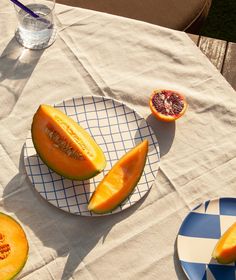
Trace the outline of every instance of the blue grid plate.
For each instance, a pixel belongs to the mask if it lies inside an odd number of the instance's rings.
[[[179,231],[177,241],[177,247],[179,259],[182,267],[188,278],[192,280],[236,280],[235,267],[235,263],[224,265],[218,264],[211,256],[214,248],[218,240],[221,236],[236,220],[236,198],[219,198],[202,203],[192,210],[187,216],[183,222]]]
[[[115,210],[111,213],[119,212],[129,207],[141,199],[150,189],[155,179],[159,166],[160,156],[158,143],[154,132],[145,120],[133,110],[124,104],[109,98],[94,96],[85,96],[66,100],[53,106],[61,110],[76,121],[93,136],[104,152],[107,162],[105,170],[95,177],[89,180],[83,181],[74,181],[66,179],[60,176],[47,167],[41,160],[34,149],[30,132],[27,138],[24,147],[24,162],[27,173],[34,187],[39,193],[44,198],[50,203],[64,211],[78,215],[89,216],[96,215],[87,210],[88,202],[96,186],[116,162],[122,156],[142,140],[148,139],[149,143],[149,150],[147,159],[143,174],[138,184],[130,196]]]

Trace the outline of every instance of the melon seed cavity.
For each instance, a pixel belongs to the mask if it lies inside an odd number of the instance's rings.
[[[10,245],[6,243],[3,243],[5,239],[5,236],[4,235],[0,233],[0,261],[6,259],[10,253]]]
[[[90,157],[92,157],[93,156],[89,149],[87,147],[83,140],[79,137],[78,136],[66,122],[62,120],[59,116],[55,116],[55,120],[59,123],[61,127],[65,129],[67,132],[80,147],[83,151],[84,153]]]
[[[0,243],[3,243],[5,239],[5,237],[1,232],[0,234]]]
[[[84,160],[84,158],[82,154],[77,150],[73,149],[66,139],[63,139],[59,133],[52,129],[48,127],[45,127],[45,132],[48,137],[53,141],[55,147],[59,149],[70,157],[77,160]]]
[[[10,253],[10,245],[8,244],[2,244],[4,245],[0,245],[0,260],[3,260],[7,258]]]

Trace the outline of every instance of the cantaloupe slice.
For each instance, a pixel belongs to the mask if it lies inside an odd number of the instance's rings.
[[[75,180],[84,180],[93,177],[103,170],[106,164],[106,160],[103,152],[95,141],[86,130],[82,128],[79,124],[59,110],[49,105],[40,105],[40,106],[34,116],[31,129],[33,144],[39,156],[46,165],[57,173],[67,178]]]
[[[132,191],[139,181],[144,169],[148,151],[148,142],[146,139],[127,153],[117,162],[103,179],[98,185],[90,200],[88,207],[89,210],[101,214],[109,212],[116,208],[121,202],[125,200]]]
[[[228,264],[232,262],[236,261],[236,221],[232,226],[227,229],[226,231],[221,237],[217,243],[212,254],[212,257],[216,259],[219,263],[224,264]]]
[[[15,221],[12,217],[2,213],[0,213],[0,280],[7,280],[12,279],[21,271],[25,264],[28,256],[28,242],[25,234],[22,228],[19,223]]]

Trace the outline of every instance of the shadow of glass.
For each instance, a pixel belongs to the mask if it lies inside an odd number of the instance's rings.
[[[173,260],[176,273],[176,274],[178,278],[178,279],[182,280],[186,280],[188,279],[181,266],[180,261],[178,257],[177,246],[177,237],[174,244],[174,251]]]
[[[151,113],[147,118],[146,120],[147,122],[152,128],[157,138],[160,149],[160,155],[161,157],[168,153],[172,145],[174,139],[175,133],[175,122],[168,122],[170,123],[158,121]]]
[[[40,58],[44,50],[39,50],[35,51],[27,49],[22,47],[16,40],[14,36],[9,42],[5,48],[0,56],[0,82],[1,94],[0,101],[4,101],[3,103],[8,104],[0,113],[0,118],[11,112],[14,106],[32,73]]]
[[[22,148],[19,165],[19,172],[7,185],[4,190],[3,199],[4,208],[9,212],[13,212],[23,227],[30,229],[30,233],[44,245],[36,248],[34,244],[29,245],[35,248],[32,252],[39,249],[42,256],[45,254],[44,264],[48,262],[48,248],[53,249],[58,257],[68,257],[62,274],[61,279],[68,280],[73,277],[73,273],[78,267],[84,259],[96,245],[100,242],[100,246],[106,243],[106,238],[113,226],[132,215],[143,202],[144,198],[131,207],[121,212],[111,215],[95,217],[76,216],[60,210],[50,204],[37,193],[34,189],[26,174],[25,169]],[[34,264],[34,269],[37,269],[37,260],[31,259]],[[24,277],[24,270],[21,275]]]

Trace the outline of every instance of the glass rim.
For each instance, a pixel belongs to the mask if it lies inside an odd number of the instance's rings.
[[[40,15],[41,18],[43,18],[47,16],[53,12],[55,8],[56,0],[52,0],[50,1],[44,1],[45,3],[48,2],[46,3],[51,3],[52,6],[50,8],[50,5],[48,5],[46,6],[50,9],[49,10],[45,15]],[[17,13],[18,15],[22,9],[23,11],[23,9],[18,6],[17,5],[13,3],[15,9]],[[40,4],[40,0],[38,3],[32,1],[31,3],[29,0],[29,4],[25,4],[23,0],[22,3],[23,4],[26,6],[30,5],[31,4]],[[38,20],[38,18],[36,18],[32,17],[32,19]]]

